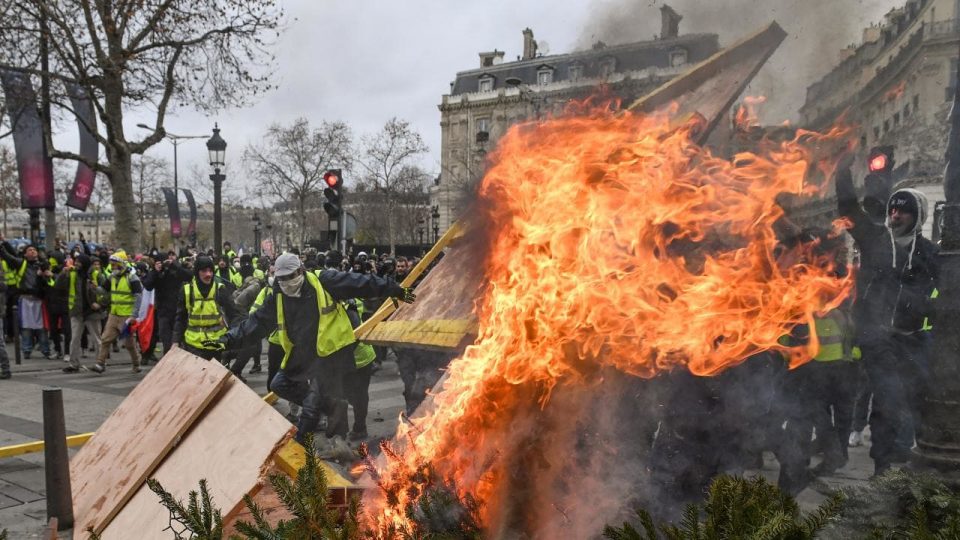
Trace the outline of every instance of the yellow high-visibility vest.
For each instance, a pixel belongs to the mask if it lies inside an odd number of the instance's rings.
[[[127,274],[124,273],[118,277],[111,277],[111,300],[110,313],[117,316],[126,317],[131,317],[133,313],[134,303],[134,297]]]
[[[319,314],[319,321],[316,342],[316,354],[320,357],[326,357],[355,342],[353,330],[343,305],[333,299],[321,285],[318,278],[312,272],[305,272],[305,282],[315,289]],[[281,370],[285,367],[294,346],[290,340],[285,325],[285,317],[283,309],[283,294],[279,294],[276,299],[278,330],[281,345],[284,350],[285,354],[281,364]]]
[[[184,285],[185,304],[188,315],[188,319],[184,335],[184,341],[192,347],[199,349],[208,349],[204,344],[205,341],[215,341],[227,333],[227,328],[219,307],[216,302],[217,294],[221,285],[214,280],[206,296],[202,296],[195,278],[189,283]]]

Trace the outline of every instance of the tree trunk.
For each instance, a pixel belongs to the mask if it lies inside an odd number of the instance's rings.
[[[137,240],[139,233],[136,216],[136,206],[132,187],[131,162],[131,155],[125,151],[121,152],[115,149],[107,152],[111,167],[111,173],[109,177],[111,183],[114,211],[114,241],[118,247],[127,250],[133,250],[137,245]]]
[[[395,257],[395,234],[394,217],[396,205],[392,197],[388,196],[387,220],[388,236],[390,252],[390,257]]]

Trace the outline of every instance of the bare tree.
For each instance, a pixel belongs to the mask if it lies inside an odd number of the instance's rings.
[[[94,241],[98,243],[103,243],[106,239],[102,236],[100,231],[101,215],[104,211],[108,211],[111,207],[112,191],[111,185],[102,176],[96,179],[89,206],[93,211],[95,219],[95,234]],[[117,231],[119,226],[115,220],[114,225],[114,230]]]
[[[401,196],[423,179],[420,169],[412,166],[415,159],[429,150],[419,134],[412,130],[409,121],[393,118],[388,120],[381,131],[374,135],[362,138],[361,156],[358,161],[363,174],[362,180],[371,190],[381,193],[384,197],[388,240],[391,255],[395,254],[397,230],[397,210]]]
[[[172,176],[168,162],[163,159],[144,155],[134,159],[132,163],[135,183],[134,187],[136,195],[137,215],[139,223],[139,247],[142,252],[148,246],[146,234],[146,215],[149,208],[152,215],[156,215],[157,200],[159,199],[159,190],[164,181]]]
[[[83,161],[110,180],[115,211],[118,244],[128,248],[137,244],[137,227],[132,170],[132,156],[142,154],[165,137],[165,121],[172,104],[191,106],[206,110],[247,103],[250,98],[270,88],[271,57],[267,40],[275,36],[283,13],[273,0],[58,0],[4,0],[0,6],[0,67],[28,73],[40,81],[43,109],[48,104],[74,118],[65,88],[74,84],[91,97],[99,123],[94,134],[105,151],[105,159],[94,160],[56,147],[48,130],[46,136],[51,157]],[[125,133],[124,118],[129,109],[154,111],[154,131],[140,140]]]
[[[291,205],[295,210],[299,230],[294,232],[299,238],[299,245],[303,245],[307,237],[309,209],[319,207],[322,191],[326,186],[322,176],[328,168],[336,167],[346,170],[350,168],[350,160],[352,136],[349,128],[342,122],[322,122],[318,128],[312,129],[307,119],[299,118],[288,127],[277,124],[270,127],[264,137],[262,143],[249,145],[244,152],[248,173],[269,189],[278,199]]]
[[[0,205],[2,205],[3,233],[5,237],[9,235],[8,230],[8,210],[19,207],[20,202],[19,197],[19,181],[17,171],[17,165],[14,153],[8,146],[0,146]]]

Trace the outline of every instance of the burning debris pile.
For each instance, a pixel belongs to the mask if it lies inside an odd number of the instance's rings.
[[[815,356],[816,338],[803,348],[786,348],[778,340],[792,328],[838,306],[849,294],[850,280],[837,278],[830,263],[799,247],[785,248],[776,235],[784,212],[776,203],[778,195],[816,196],[835,164],[828,156],[844,143],[847,134],[841,127],[824,134],[801,131],[790,142],[761,144],[757,151],[723,159],[693,140],[698,127],[691,122],[679,128],[671,113],[644,114],[617,110],[610,102],[575,104],[561,117],[514,126],[501,141],[480,187],[482,230],[490,231],[483,263],[487,285],[478,305],[478,338],[452,365],[430,412],[404,426],[375,475],[383,490],[364,500],[369,524],[386,535],[409,529],[405,509],[434,484],[449,485],[480,504],[480,517],[488,531],[520,531],[535,537],[585,536],[614,511],[605,503],[619,494],[587,493],[580,475],[595,453],[607,454],[612,465],[626,449],[609,448],[602,435],[604,421],[587,412],[614,372],[646,378],[677,368],[699,375],[715,375],[760,351],[781,350],[794,367]]]

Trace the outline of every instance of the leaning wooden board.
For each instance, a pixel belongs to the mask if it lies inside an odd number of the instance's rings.
[[[247,386],[231,377],[224,390],[149,477],[157,480],[177,499],[186,502],[190,491],[199,489],[199,479],[206,479],[213,502],[222,510],[225,523],[244,508],[242,496],[257,492],[266,480],[265,472],[273,463],[273,455],[293,435],[294,427]],[[159,502],[158,496],[144,483],[102,533],[103,540],[125,540],[130,538],[168,540],[172,534],[164,529],[169,525],[169,515]]]
[[[134,494],[219,392],[231,373],[218,363],[205,361],[180,349],[173,349],[151,370],[73,458],[70,463],[75,523],[74,530],[79,533],[79,538],[86,538],[88,526],[98,533],[103,531],[113,518]]]

